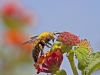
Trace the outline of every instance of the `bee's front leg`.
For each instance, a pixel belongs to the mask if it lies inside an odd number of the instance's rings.
[[[47,44],[45,45],[49,48],[52,48]]]

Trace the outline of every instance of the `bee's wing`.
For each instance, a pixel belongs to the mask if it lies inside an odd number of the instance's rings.
[[[30,44],[34,42],[34,41],[35,40],[30,40],[25,42],[21,45]]]
[[[38,36],[39,35],[35,36],[34,36],[29,39],[32,39],[33,40],[37,38]]]
[[[31,43],[35,42],[35,40],[38,40],[39,41],[43,39],[36,39],[36,37],[32,37],[30,38],[31,40],[25,42],[21,45],[29,44],[33,44]],[[34,39],[33,40],[33,38],[34,38]]]
[[[34,42],[34,41],[38,36],[35,36],[30,38],[31,40],[25,42],[21,45],[30,44]]]

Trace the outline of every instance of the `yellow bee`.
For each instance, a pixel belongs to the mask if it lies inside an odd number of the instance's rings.
[[[45,45],[46,46],[50,48],[51,45],[52,47],[52,44],[48,42],[51,40],[54,42],[54,38],[55,40],[54,36],[57,34],[61,34],[59,33],[54,33],[48,32],[44,32],[42,33],[38,36],[31,37],[30,40],[24,43],[23,44],[23,45],[28,43],[29,44],[33,44],[32,55],[33,59],[35,62],[36,63],[38,59],[38,58],[40,51],[42,56],[43,54],[43,50]],[[50,45],[50,46],[49,47],[49,45]]]

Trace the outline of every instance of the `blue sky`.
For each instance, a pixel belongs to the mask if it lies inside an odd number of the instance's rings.
[[[74,1],[68,0],[61,0],[63,1],[59,0],[29,0],[31,1],[25,0],[21,0],[24,5],[26,5],[26,7],[31,9],[35,10],[35,13],[36,11],[39,17],[39,21],[38,24],[35,28],[31,28],[30,31],[31,32],[34,34],[39,34],[45,31],[52,31],[50,32],[57,31],[69,31],[79,36],[83,39],[86,38],[89,40],[92,45],[92,47],[94,50],[95,51],[100,51],[100,32],[99,34],[100,26],[100,0],[72,0]],[[63,62],[63,65],[60,67],[63,68],[68,71],[68,73],[69,75],[73,75],[70,69],[69,63],[65,63],[67,62],[67,60],[66,58]],[[96,73],[95,73],[92,75],[96,75]]]
[[[21,1],[26,7],[35,11],[38,15],[39,20],[37,25],[34,27],[29,29],[28,32],[32,32],[30,33],[35,34],[37,35],[43,32],[48,31],[52,32],[55,31],[59,31],[57,32],[64,31],[68,31],[73,33],[79,36],[83,39],[86,38],[89,40],[92,45],[92,47],[94,50],[95,51],[100,51],[100,32],[99,34],[100,26],[100,0],[72,0],[74,1],[68,0],[21,0]],[[63,65],[60,67],[63,68],[68,71],[68,73],[69,75],[73,75],[71,70],[70,69],[69,63],[65,63],[68,61],[67,60],[66,58],[63,62]],[[93,75],[99,75],[95,73],[94,73]],[[45,74],[40,74],[43,75]]]
[[[34,1],[21,0],[21,1],[26,7],[30,9],[35,10],[36,14],[37,13],[39,18],[38,25],[30,30],[33,34],[39,34],[45,31],[52,31],[50,32],[57,31],[69,31],[75,34],[80,36],[80,38],[86,38],[91,42],[92,46],[95,50],[99,50],[100,46],[99,48],[100,41],[99,43],[100,38],[99,34],[100,22],[100,2],[99,0],[93,1],[95,0],[88,1],[90,0],[86,1],[79,0],[75,1],[71,1],[63,0],[64,1],[56,0],[40,0],[42,1],[32,0]]]

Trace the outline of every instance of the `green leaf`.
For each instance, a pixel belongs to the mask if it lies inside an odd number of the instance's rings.
[[[94,71],[99,68],[100,68],[100,52],[95,52],[97,53],[91,53],[89,57],[89,63],[87,67],[86,67],[84,71],[85,71],[85,75],[89,75]]]
[[[67,75],[66,71],[62,69],[62,70],[57,71],[56,74],[52,74],[55,75]]]
[[[84,47],[77,47],[75,50],[75,55],[78,61],[78,66],[79,70],[83,70],[84,69],[88,66],[89,60],[88,61],[89,57],[89,53],[88,48]]]
[[[71,47],[73,46],[69,47],[66,45],[61,45],[61,48],[64,53],[68,52],[73,48]]]

